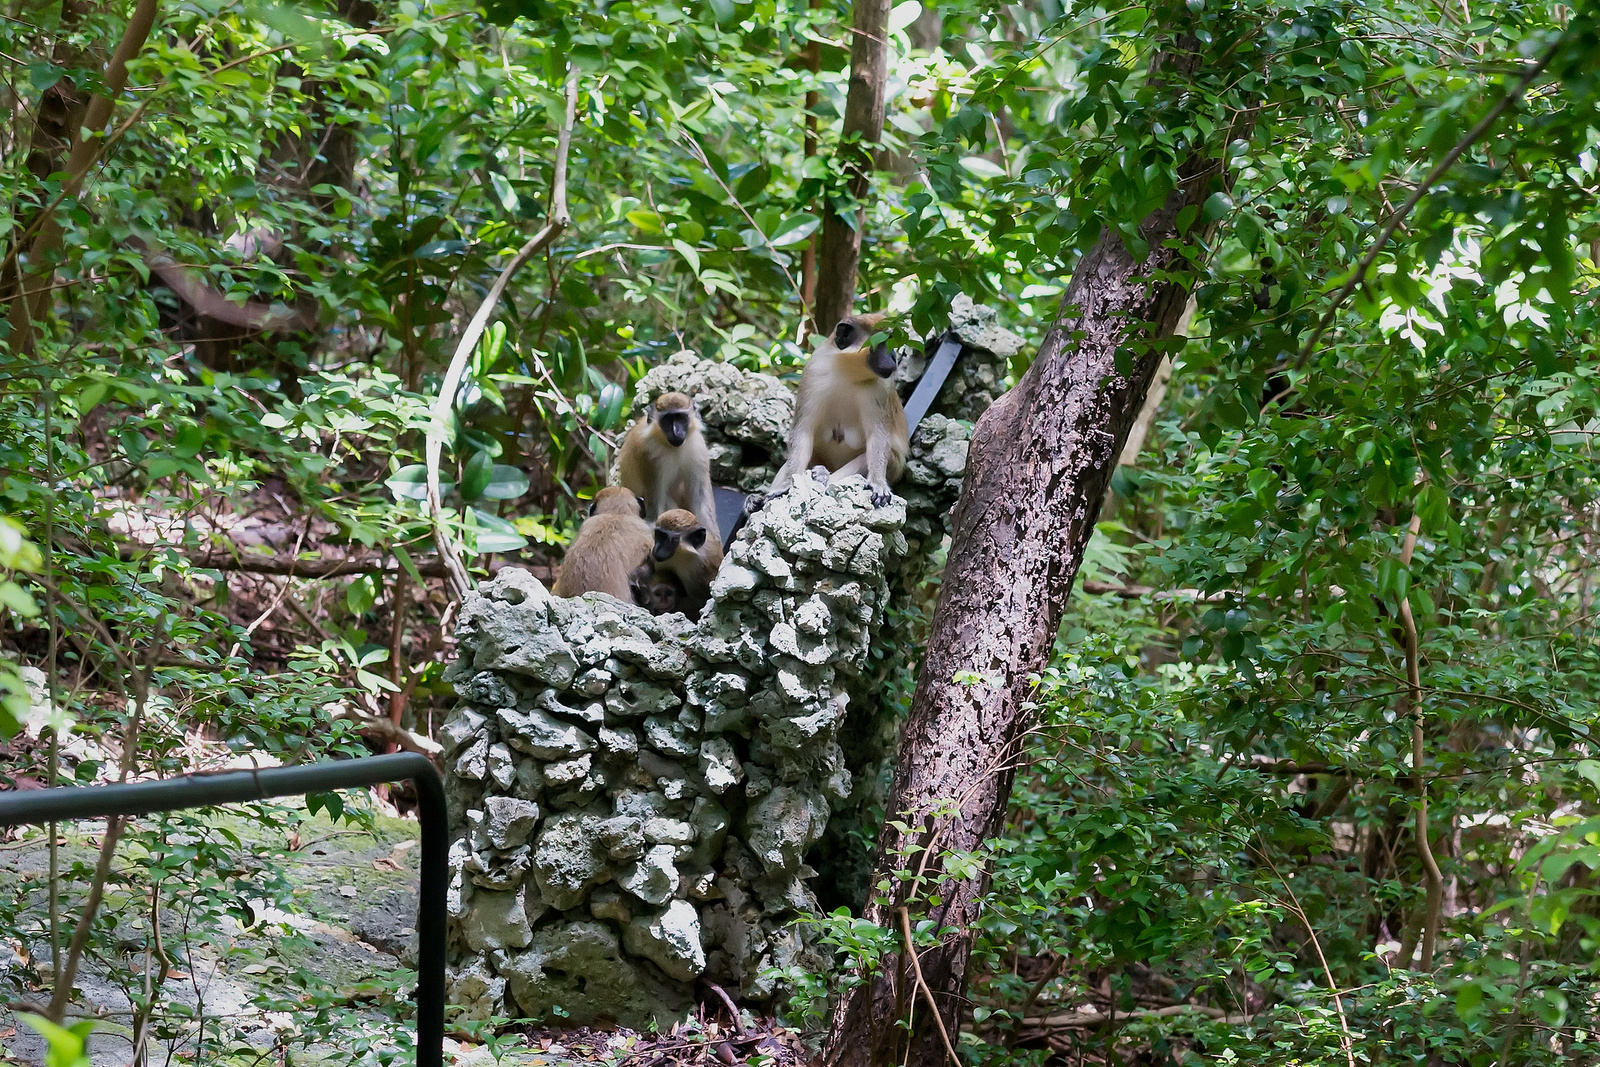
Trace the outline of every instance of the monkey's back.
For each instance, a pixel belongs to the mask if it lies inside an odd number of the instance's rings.
[[[627,515],[602,513],[589,517],[568,549],[553,589],[555,596],[572,597],[588,592],[604,592],[628,602],[634,602],[629,581],[634,570],[649,561],[654,542],[653,528],[642,518]]]

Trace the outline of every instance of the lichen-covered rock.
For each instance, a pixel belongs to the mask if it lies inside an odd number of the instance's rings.
[[[585,891],[608,880],[611,874],[600,837],[603,821],[597,815],[582,813],[560,813],[547,818],[537,838],[532,857],[532,866],[542,899],[552,908],[565,911],[583,902]]]
[[[447,977],[446,998],[455,1023],[485,1022],[496,1016],[503,1016],[506,980],[494,973],[483,960],[479,959],[465,967],[451,972]]]
[[[618,935],[607,922],[595,921],[550,924],[537,932],[528,950],[497,956],[496,970],[506,978],[506,990],[520,1011],[531,1018],[553,1018],[553,1009],[560,1007],[565,1023],[582,1026],[606,1018],[643,1025],[653,1021],[666,1025],[684,1017],[693,999],[682,983],[670,981],[623,954]]]
[[[863,478],[828,486],[805,477],[753,515],[730,545],[702,617],[660,616],[604,595],[555,599],[527,572],[508,567],[466,598],[459,621],[459,657],[447,674],[462,701],[440,732],[451,816],[461,835],[451,851],[450,915],[457,994],[477,1012],[504,1011],[545,1019],[558,1005],[573,1024],[607,1017],[632,1026],[681,1018],[700,974],[749,1000],[774,996],[772,968],[828,966],[794,926],[795,918],[860,897],[866,878],[867,813],[882,802],[896,710],[883,694],[906,687],[913,612],[885,618],[891,598],[915,598],[960,489],[972,427],[946,400],[981,411],[976,395],[1003,380],[1008,343],[993,318],[963,304],[957,330],[998,348],[965,356],[935,410],[920,423],[895,501],[876,508]],[[766,487],[780,463],[794,396],[779,380],[681,353],[645,376],[634,399],[637,410],[671,389],[697,397],[718,481],[752,491]],[[907,359],[904,388],[921,370]]]
[[[623,932],[623,943],[629,953],[649,959],[660,967],[668,976],[684,982],[690,982],[705,970],[706,958],[701,942],[701,926],[697,910],[685,900],[674,900],[658,915],[634,917]]]

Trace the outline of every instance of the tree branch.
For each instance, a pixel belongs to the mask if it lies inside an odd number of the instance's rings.
[[[1422,925],[1419,966],[1422,971],[1431,971],[1443,897],[1443,877],[1431,847],[1428,820],[1428,782],[1423,770],[1425,756],[1419,661],[1420,641],[1408,595],[1399,600],[1399,613],[1404,633],[1404,649],[1407,680],[1406,702],[1412,717],[1412,770],[1417,782],[1418,798],[1415,827],[1416,847],[1425,872],[1427,892]],[[1409,571],[1420,529],[1420,512],[1414,512],[1400,554],[1401,565]]]
[[[567,170],[571,136],[575,121],[578,69],[570,65],[566,87],[566,113],[558,138],[553,177],[551,209],[548,223],[515,254],[496,280],[466,328],[451,361],[431,413],[432,419],[426,441],[427,499],[439,557],[445,568],[451,590],[458,601],[471,590],[471,580],[445,521],[440,503],[439,470],[444,434],[469,357],[478,344],[511,278],[531,257],[554,242],[572,223],[567,200]]]
[[[1296,369],[1302,368],[1319,341],[1331,324],[1339,308],[1361,282],[1388,241],[1420,201],[1466,151],[1483,136],[1504,112],[1517,102],[1553,59],[1566,39],[1564,32],[1541,56],[1512,90],[1508,93],[1453,146],[1400,207],[1390,216],[1369,250],[1348,279],[1335,295],[1331,304],[1298,353],[1294,365]]]

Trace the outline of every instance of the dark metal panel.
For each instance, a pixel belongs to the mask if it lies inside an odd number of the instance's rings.
[[[963,348],[962,343],[953,332],[947,332],[921,378],[917,382],[912,394],[905,407],[908,430],[912,433],[926,414],[941,390]]]

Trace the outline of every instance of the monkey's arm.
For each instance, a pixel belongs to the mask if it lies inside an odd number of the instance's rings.
[[[866,443],[866,476],[872,491],[873,506],[882,507],[890,503],[892,495],[888,482],[887,472],[891,454],[891,436],[886,420],[880,419],[878,427],[873,430]]]
[[[790,431],[788,453],[786,460],[767,492],[766,496],[778,496],[791,489],[795,476],[808,468],[812,458],[814,434],[813,423],[818,416],[803,405],[797,413]]]

